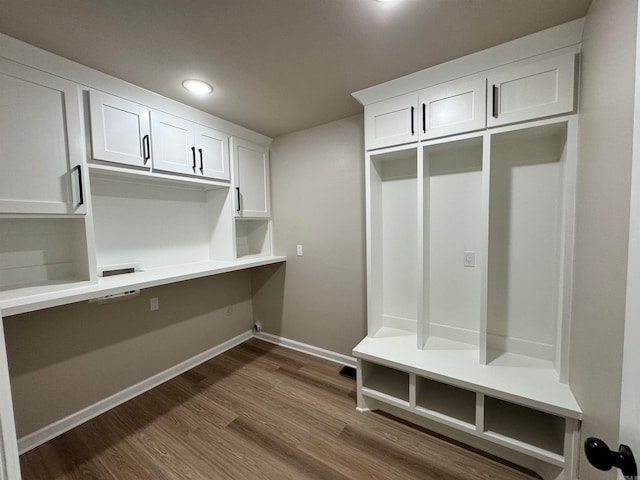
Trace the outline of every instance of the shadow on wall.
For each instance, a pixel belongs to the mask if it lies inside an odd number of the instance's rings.
[[[275,335],[282,336],[283,328],[283,312],[286,271],[286,262],[277,264],[258,267],[251,270],[252,305],[253,311],[253,316],[255,324],[260,326],[260,330]]]

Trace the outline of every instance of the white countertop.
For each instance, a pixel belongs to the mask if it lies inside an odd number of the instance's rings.
[[[92,299],[133,290],[153,287],[166,284],[188,280],[287,261],[285,256],[270,256],[268,257],[254,257],[233,261],[211,261],[186,264],[150,269],[127,274],[101,278],[96,282],[83,281],[79,282],[61,283],[29,287],[0,292],[0,313],[4,316],[12,315]]]

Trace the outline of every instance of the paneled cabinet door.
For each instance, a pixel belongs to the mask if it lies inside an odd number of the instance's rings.
[[[574,92],[575,58],[573,53],[562,55],[519,66],[505,67],[490,73],[488,80],[489,94],[487,100],[487,125],[490,127],[572,112],[574,108]]]
[[[413,93],[368,105],[365,109],[365,141],[367,150],[414,142],[418,140],[417,108],[418,100],[417,94]]]
[[[57,77],[0,58],[0,213],[33,214],[85,214],[86,210],[82,191],[84,163],[79,94],[77,85]]]
[[[199,166],[194,139],[193,126],[192,122],[159,112],[153,111],[151,115],[152,149],[153,169],[184,174],[195,175]]]
[[[486,81],[484,77],[469,80],[449,82],[445,84],[432,87],[419,92],[420,106],[420,139],[429,139],[483,129],[486,127]]]
[[[223,133],[207,127],[199,125],[195,125],[195,131],[194,135],[195,145],[198,155],[198,165],[199,171],[203,177],[221,180],[230,180],[229,155],[229,136]]]
[[[92,154],[93,159],[140,167],[150,168],[149,161],[151,157],[150,144],[150,132],[149,109],[129,101],[96,91],[91,91],[89,95],[91,126]]]
[[[269,157],[267,148],[240,139],[232,138],[233,176],[233,182],[235,197],[235,217],[270,217]]]

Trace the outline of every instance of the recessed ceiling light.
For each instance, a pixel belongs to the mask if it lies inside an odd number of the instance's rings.
[[[200,95],[210,94],[213,90],[212,86],[205,82],[200,80],[191,79],[187,79],[182,82],[183,87],[187,90],[191,92]]]

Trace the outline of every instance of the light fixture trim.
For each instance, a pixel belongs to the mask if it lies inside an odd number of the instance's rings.
[[[187,90],[195,94],[200,95],[205,95],[210,93],[213,91],[213,87],[209,84],[201,80],[193,79],[185,79],[182,83],[183,87]]]

